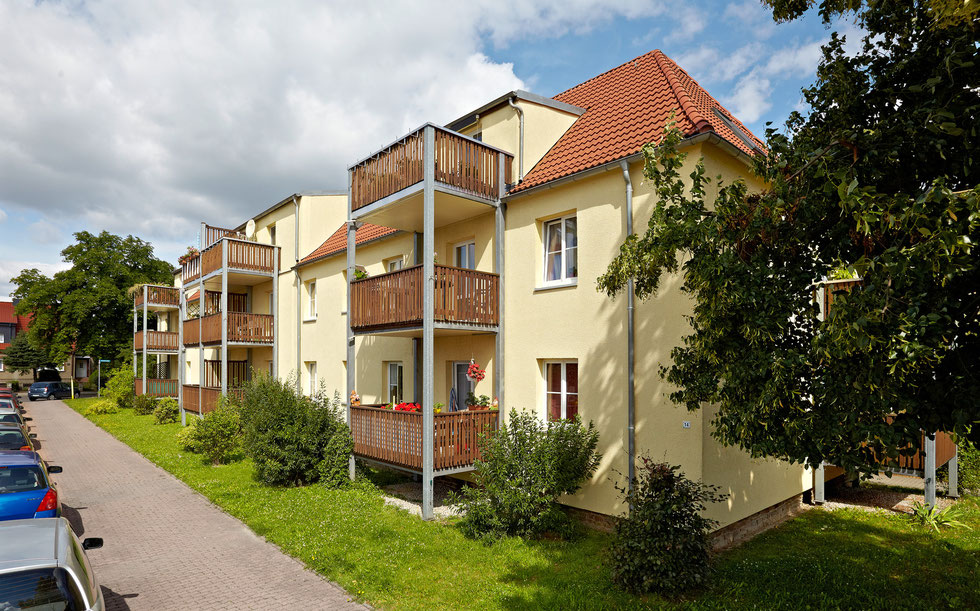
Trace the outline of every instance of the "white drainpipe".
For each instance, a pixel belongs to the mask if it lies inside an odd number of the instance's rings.
[[[524,120],[524,113],[520,106],[515,103],[514,98],[508,99],[508,104],[515,109],[519,117],[519,159],[518,184],[522,181],[524,173],[524,166],[523,162],[524,156],[524,129],[525,125]]]
[[[635,479],[635,364],[634,321],[635,317],[634,304],[634,280],[630,277],[627,282],[627,336],[628,354],[628,419],[627,423],[628,443],[628,482],[629,490],[632,491]],[[632,235],[633,231],[632,219],[633,215],[632,204],[633,191],[628,162],[624,160],[620,163],[626,188],[626,236]]]

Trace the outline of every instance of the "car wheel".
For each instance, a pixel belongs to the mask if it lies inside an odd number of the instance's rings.
[[[56,398],[54,394],[50,394],[48,397],[48,400],[54,400]]]

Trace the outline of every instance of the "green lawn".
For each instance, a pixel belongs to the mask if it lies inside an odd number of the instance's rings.
[[[451,524],[427,523],[383,504],[380,493],[369,486],[334,492],[315,485],[303,488],[268,488],[253,480],[250,461],[215,467],[204,465],[199,456],[178,451],[174,437],[180,425],[154,425],[152,416],[137,416],[127,409],[117,414],[90,417],[92,421],[180,479],[293,556],[371,605],[391,609],[477,608],[482,609],[537,608],[788,608],[980,608],[980,505],[974,498],[960,503],[973,530],[951,530],[938,534],[911,527],[902,516],[814,510],[719,558],[717,579],[712,589],[675,600],[630,597],[611,586],[603,551],[610,539],[604,534],[590,534],[574,542],[529,542],[511,538],[490,546],[464,538]],[[68,401],[74,409],[84,411],[91,399]]]

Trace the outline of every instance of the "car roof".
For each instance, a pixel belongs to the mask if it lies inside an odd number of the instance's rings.
[[[18,423],[7,423],[3,422],[5,423],[0,423],[0,429],[15,429],[20,430],[22,426]]]
[[[10,405],[6,405],[0,404],[0,413],[20,413],[16,406]]]
[[[70,534],[66,531],[69,527],[66,518],[37,518],[33,519],[12,520],[0,522],[0,540],[4,540],[4,545],[0,547],[0,574],[14,570],[20,570],[34,567],[62,565],[68,556],[68,546],[70,542]]]
[[[36,452],[30,451],[8,450],[0,450],[0,466],[34,466],[40,464],[40,458]]]

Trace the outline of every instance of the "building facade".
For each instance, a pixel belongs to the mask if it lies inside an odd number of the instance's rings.
[[[256,371],[293,379],[302,392],[335,391],[345,399],[358,456],[422,475],[424,516],[431,516],[431,482],[438,476],[466,477],[476,455],[476,436],[515,409],[530,410],[544,419],[579,417],[597,424],[603,458],[595,476],[564,504],[607,516],[626,511],[616,487],[624,484],[635,456],[646,455],[681,465],[687,476],[720,486],[729,499],[705,512],[724,527],[797,497],[813,485],[809,470],[774,460],[759,460],[710,438],[711,409],[692,413],[669,402],[670,386],[658,374],[685,333],[692,304],[680,290],[681,277],[666,278],[657,296],[633,304],[624,296],[612,300],[596,290],[596,282],[629,233],[644,231],[657,198],[643,177],[643,145],[658,141],[668,120],[684,133],[685,176],[701,158],[708,176],[762,188],[748,168],[763,144],[664,54],[655,50],[549,99],[515,90],[444,126],[427,124],[349,167],[348,193],[291,195],[232,231],[202,226],[201,254],[182,265],[176,284],[176,305],[157,312],[157,330],[178,328],[177,351],[153,355],[174,372],[185,412],[211,410],[218,394],[231,391]],[[403,402],[420,403],[419,412],[402,412],[382,407]],[[480,409],[481,395],[484,403],[499,403],[499,411]]]

